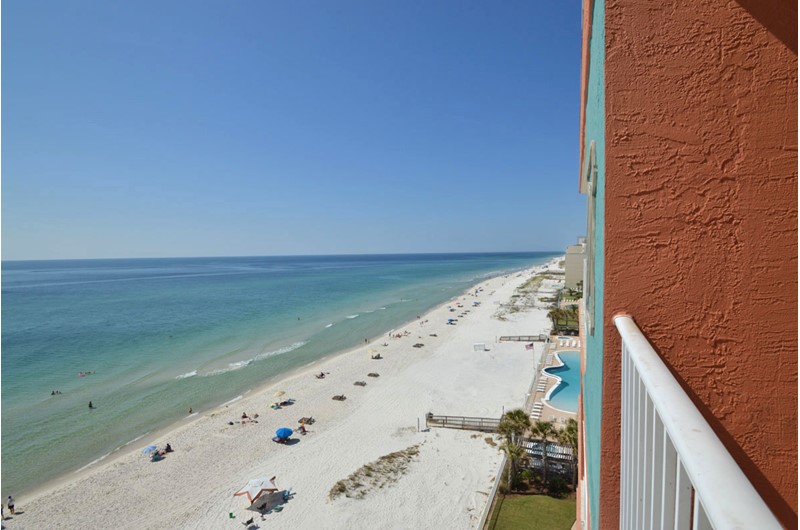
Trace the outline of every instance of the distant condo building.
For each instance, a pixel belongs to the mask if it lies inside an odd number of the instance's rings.
[[[565,270],[565,288],[570,289],[577,289],[579,285],[583,280],[585,257],[585,237],[579,237],[577,245],[571,245],[566,247]]]
[[[704,528],[797,528],[797,361],[797,239],[797,3],[772,0],[642,2],[584,0],[581,108],[581,192],[587,196],[586,265],[581,312],[582,377],[579,410],[581,472],[577,507],[578,527],[589,529]]]

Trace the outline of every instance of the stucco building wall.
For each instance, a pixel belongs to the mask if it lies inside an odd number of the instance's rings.
[[[781,25],[797,20],[796,4],[764,1],[758,13],[751,13],[740,3],[720,0],[672,3],[611,0],[605,3],[605,229],[603,326],[603,369],[599,528],[619,527],[620,340],[611,320],[616,313],[630,313],[778,517],[789,528],[797,525],[797,75],[796,44]]]

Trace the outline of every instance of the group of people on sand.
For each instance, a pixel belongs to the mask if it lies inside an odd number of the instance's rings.
[[[52,390],[51,392],[51,396],[57,395],[61,395],[62,393],[61,391],[57,390]]]
[[[156,462],[161,460],[165,458],[166,454],[174,451],[170,443],[167,443],[163,449],[159,449],[153,452],[151,458],[151,462]]]

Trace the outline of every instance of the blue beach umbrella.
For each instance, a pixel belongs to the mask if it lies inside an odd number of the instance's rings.
[[[293,432],[291,429],[287,428],[283,427],[285,428],[281,428],[276,431],[276,437],[280,438],[281,439],[285,439],[289,438],[292,434]]]
[[[143,454],[146,455],[151,453],[157,450],[157,446],[155,445],[149,445],[143,449]]]

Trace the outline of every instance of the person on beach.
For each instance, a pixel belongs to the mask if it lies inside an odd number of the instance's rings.
[[[8,497],[7,504],[9,511],[12,516],[15,514],[15,502],[12,496],[10,494]]]
[[[90,409],[94,409],[94,407],[92,401],[90,401],[88,405],[89,410]]]
[[[169,453],[173,452],[173,448],[171,447],[170,443],[167,443],[165,448],[165,452],[168,453]]]

